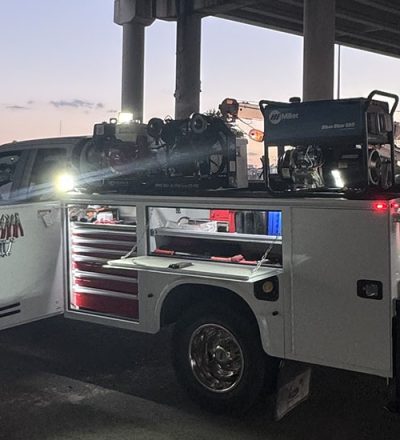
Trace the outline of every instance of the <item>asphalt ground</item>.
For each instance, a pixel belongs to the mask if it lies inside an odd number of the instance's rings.
[[[385,379],[327,368],[314,368],[310,398],[277,423],[273,418],[273,402],[271,398],[261,402],[244,418],[212,415],[199,408],[189,400],[175,379],[170,360],[170,329],[158,335],[146,335],[59,318],[55,318],[0,332],[0,440],[49,440],[57,439],[107,440],[178,439],[231,440],[261,439],[265,440],[400,439],[400,417],[383,409],[387,399]]]

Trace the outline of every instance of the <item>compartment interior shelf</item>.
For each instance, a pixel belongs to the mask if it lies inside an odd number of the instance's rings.
[[[153,255],[159,255],[164,252],[169,252],[171,256],[183,258],[191,258],[207,260],[214,259],[214,263],[219,258],[235,258],[240,257],[243,259],[242,264],[249,264],[254,265],[262,257],[270,246],[269,255],[269,264],[277,264],[282,265],[282,237],[278,236],[258,235],[254,234],[201,231],[193,230],[184,230],[177,228],[171,228],[161,227],[153,230],[155,241],[155,248],[150,250]]]
[[[254,243],[277,244],[282,244],[282,236],[261,235],[240,233],[214,232],[204,231],[186,230],[175,228],[168,228],[163,227],[154,229],[154,236],[173,237],[181,237],[198,239],[227,241],[238,242]]]
[[[96,223],[84,222],[74,221],[73,224],[75,228],[82,228],[88,231],[91,230],[105,230],[108,232],[112,231],[119,232],[136,232],[136,224],[132,224],[114,223],[116,224],[108,223]]]

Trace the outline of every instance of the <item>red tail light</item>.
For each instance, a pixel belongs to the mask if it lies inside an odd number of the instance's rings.
[[[378,212],[382,212],[387,210],[389,206],[387,202],[386,202],[378,201],[380,202],[375,202],[373,205],[373,209]]]

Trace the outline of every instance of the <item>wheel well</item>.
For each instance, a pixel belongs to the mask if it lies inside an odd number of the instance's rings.
[[[248,320],[258,327],[256,319],[253,312],[249,306],[239,295],[228,289],[220,287],[197,284],[185,284],[176,287],[170,291],[162,306],[161,315],[161,327],[163,327],[176,322],[183,313],[190,308],[196,305],[202,305],[208,303],[211,307],[217,303],[222,305],[227,308],[233,308],[246,316]]]

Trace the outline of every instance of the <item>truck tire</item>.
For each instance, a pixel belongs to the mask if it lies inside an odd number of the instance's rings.
[[[175,371],[178,379],[193,400],[206,409],[218,413],[244,414],[254,404],[262,391],[270,388],[275,384],[277,372],[278,361],[266,355],[262,348],[258,328],[244,315],[234,310],[225,310],[223,306],[209,305],[188,310],[176,324],[173,337],[173,359]]]

